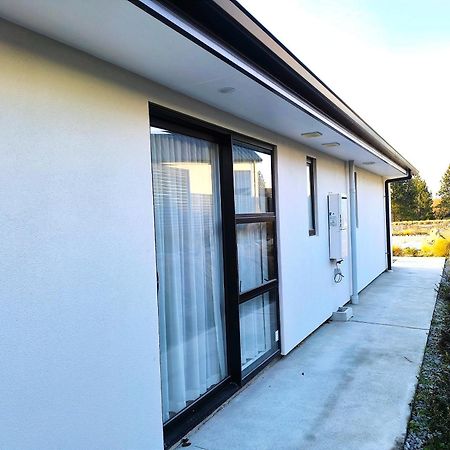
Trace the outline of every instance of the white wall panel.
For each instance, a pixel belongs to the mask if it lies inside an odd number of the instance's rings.
[[[162,438],[155,268],[149,159],[148,105],[143,96],[108,79],[108,67],[95,60],[2,22],[0,30],[0,94],[2,109],[0,116],[1,199],[0,206],[0,318],[1,399],[0,448],[9,450],[94,449],[162,449]]]
[[[358,206],[359,226],[357,230],[357,242],[358,278],[358,287],[360,291],[382,272],[386,269],[386,240],[384,192],[384,181],[382,177],[378,176],[357,167],[358,191]]]
[[[298,147],[280,146],[278,156],[279,179],[278,186],[280,235],[279,240],[281,291],[281,306],[283,322],[282,333],[283,353],[287,353],[329,317],[339,307],[349,301],[350,289],[349,263],[348,258],[341,265],[344,276],[343,282],[336,284],[333,279],[333,269],[335,265],[329,259],[328,234],[328,216],[327,197],[328,193],[347,192],[346,163],[318,155],[316,164],[317,174],[318,232],[318,236],[309,236],[308,229],[306,195],[306,174],[305,165],[306,155],[315,156],[314,154]]]

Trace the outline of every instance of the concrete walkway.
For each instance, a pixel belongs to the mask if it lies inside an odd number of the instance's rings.
[[[439,282],[444,258],[398,258],[391,273],[384,273],[362,292],[359,305],[354,306],[354,317],[350,322],[342,323],[334,322],[325,324],[287,356],[267,369],[229,403],[189,436],[193,448],[212,450],[329,450],[390,450],[403,440],[415,388],[435,302],[435,285]]]

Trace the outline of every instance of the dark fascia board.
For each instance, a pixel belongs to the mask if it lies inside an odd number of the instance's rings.
[[[415,174],[418,170],[379,135],[329,88],[274,36],[235,0],[157,0],[162,4],[175,12],[221,42],[225,46],[231,48],[243,58],[273,78],[284,87],[298,96],[308,104],[356,135],[405,169],[409,169]]]

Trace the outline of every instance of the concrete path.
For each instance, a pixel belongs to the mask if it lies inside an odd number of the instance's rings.
[[[439,282],[444,258],[398,258],[391,273],[384,273],[361,293],[360,305],[354,306],[354,317],[350,322],[342,323],[334,322],[325,324],[287,356],[267,369],[228,404],[189,436],[194,448],[214,450],[392,450],[403,440],[418,375],[435,302],[435,285]]]

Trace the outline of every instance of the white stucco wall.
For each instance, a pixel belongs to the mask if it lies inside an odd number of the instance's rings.
[[[350,280],[348,258],[340,265],[345,278],[337,285],[333,279],[334,264],[329,259],[327,194],[332,193],[347,192],[346,164],[298,147],[280,146],[278,150],[278,184],[279,226],[280,230],[279,243],[280,276],[281,286],[280,292],[282,323],[282,352],[287,353],[321,324],[331,316],[332,312],[349,300],[350,292]],[[306,176],[305,163],[306,155],[316,156],[317,180],[318,236],[309,236],[308,229],[306,190]]]
[[[0,93],[2,101],[0,120],[1,163],[0,246],[0,312],[3,322],[0,332],[0,358],[6,362],[0,371],[0,385],[3,391],[0,413],[0,449],[162,449],[156,279],[149,146],[148,100],[276,145],[280,295],[282,353],[287,353],[350,298],[350,279],[348,259],[342,265],[345,277],[340,285],[333,282],[333,267],[328,258],[327,193],[348,191],[346,163],[317,153],[291,141],[64,46],[2,21],[0,28]],[[362,270],[360,287],[384,270],[383,190],[381,178],[365,172],[359,179],[360,226],[358,231]],[[317,157],[318,236],[308,236],[305,156]]]
[[[1,361],[0,448],[9,450],[162,449],[158,337],[149,151],[148,108],[145,99],[125,86],[109,80],[102,64],[37,36],[1,22],[0,27],[0,148],[1,152],[0,253],[0,357]]]
[[[386,238],[384,188],[384,181],[382,177],[373,174],[361,168],[357,168],[358,188],[358,207],[359,225],[357,229],[357,250],[358,272],[358,286],[360,291],[377,277],[382,272],[386,269],[387,264],[386,257]]]

